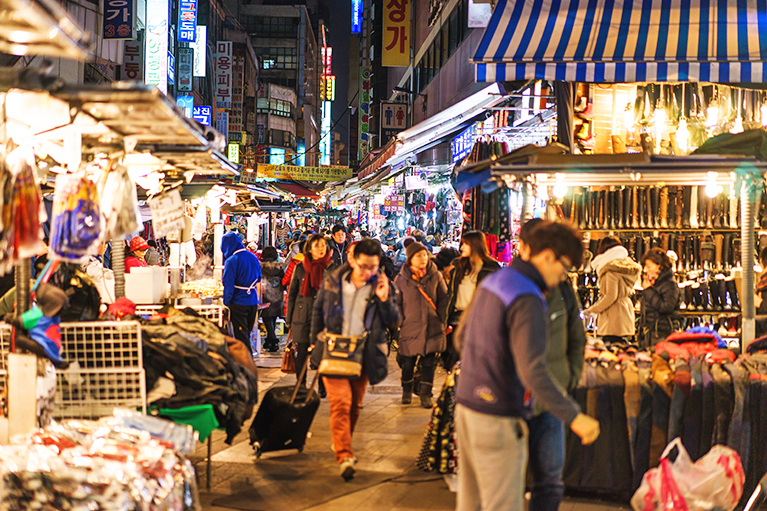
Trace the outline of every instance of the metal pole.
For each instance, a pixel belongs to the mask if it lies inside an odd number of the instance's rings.
[[[17,318],[20,318],[22,314],[30,309],[30,289],[31,267],[31,260],[28,258],[24,258],[16,262],[14,269],[16,308],[15,313]]]
[[[573,84],[568,82],[563,82],[555,81],[554,88],[556,98],[557,120],[557,134],[559,142],[569,148],[571,154],[574,149],[574,101]]]
[[[748,175],[744,179],[743,186],[741,190],[741,263],[743,267],[740,303],[742,315],[742,328],[741,349],[744,353],[748,346],[755,338],[755,284],[754,280],[755,250],[755,206],[760,189],[756,185],[752,176]]]
[[[522,208],[522,212],[520,220],[520,225],[524,225],[526,222],[534,217],[534,204],[535,198],[533,192],[533,186],[529,181],[525,181],[522,190],[523,197]]]
[[[111,252],[112,256],[112,268],[115,279],[115,299],[125,297],[125,244],[123,239],[121,236],[120,238],[112,239],[112,248]]]

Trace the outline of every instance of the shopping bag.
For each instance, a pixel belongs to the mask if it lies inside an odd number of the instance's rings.
[[[281,368],[281,372],[288,374],[296,374],[297,345],[292,340],[291,332],[288,333],[286,346],[283,354]]]
[[[697,461],[693,463],[680,439],[676,438],[668,444],[661,457],[660,466],[649,470],[645,475],[639,488],[631,499],[632,508],[636,511],[686,511],[733,510],[741,498],[745,477],[739,456],[733,449],[717,444],[705,455]],[[673,463],[668,457],[675,447],[679,453]]]
[[[318,339],[322,344],[322,358],[318,369],[321,374],[328,377],[357,378],[361,376],[365,348],[367,337],[367,331],[364,335],[344,336],[332,334],[325,330],[319,334]]]

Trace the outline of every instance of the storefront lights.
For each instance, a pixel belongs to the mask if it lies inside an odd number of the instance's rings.
[[[558,173],[556,175],[556,183],[553,188],[552,192],[555,198],[559,199],[563,199],[567,195],[568,189],[564,182],[564,174]]]
[[[678,148],[684,153],[688,152],[689,148],[689,133],[686,119],[683,117],[679,120],[678,127],[676,133],[676,139]]]
[[[708,198],[713,198],[720,194],[723,190],[723,187],[717,184],[718,172],[708,172],[708,183],[705,188],[705,193]]]
[[[654,134],[656,148],[656,152],[660,152],[660,146],[662,138],[665,132],[666,121],[667,119],[665,109],[661,106],[655,108],[654,114],[654,118],[655,136]]]
[[[761,122],[763,126],[767,127],[767,102],[766,102],[762,104],[760,108]]]
[[[707,127],[711,128],[715,127],[718,121],[719,111],[719,107],[713,104],[716,99],[712,99],[712,104],[707,108],[707,112],[706,125]]]
[[[634,129],[634,112],[630,102],[629,102],[623,112],[624,120],[624,124],[625,128],[629,133],[633,133]]]
[[[733,126],[730,133],[735,134],[742,133],[744,130],[743,126],[742,119],[739,115],[735,120]]]

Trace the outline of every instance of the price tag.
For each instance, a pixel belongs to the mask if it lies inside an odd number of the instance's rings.
[[[153,227],[154,231],[156,237],[160,238],[183,229],[185,225],[184,214],[184,204],[178,189],[174,189],[162,195],[151,198],[148,202],[151,210]]]

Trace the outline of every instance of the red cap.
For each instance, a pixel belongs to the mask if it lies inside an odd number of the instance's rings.
[[[130,246],[129,247],[131,252],[138,250],[145,250],[149,248],[149,245],[143,237],[138,236],[133,238],[130,242]]]

